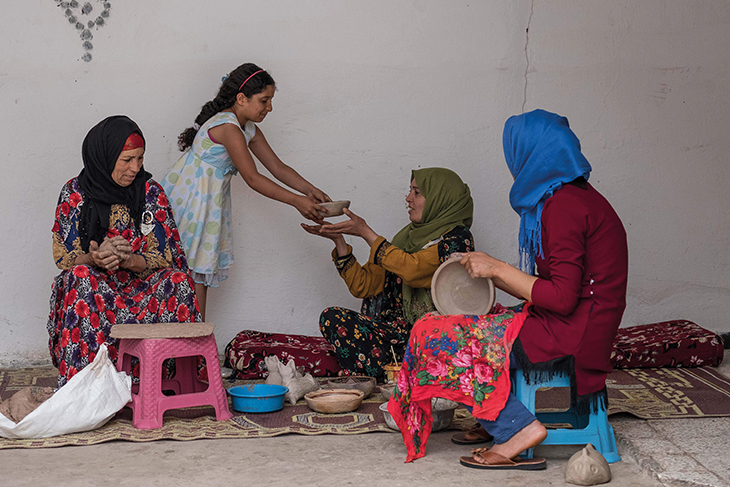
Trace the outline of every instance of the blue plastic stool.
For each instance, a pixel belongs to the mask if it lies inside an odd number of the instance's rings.
[[[608,422],[606,409],[602,407],[598,412],[592,412],[587,415],[577,415],[571,408],[567,411],[554,413],[535,413],[535,395],[538,388],[545,387],[570,387],[570,380],[568,376],[556,376],[546,382],[527,384],[522,369],[512,369],[512,391],[531,413],[535,414],[539,421],[544,424],[571,424],[572,429],[566,428],[548,429],[547,437],[540,445],[583,445],[590,443],[602,454],[608,463],[620,462],[621,458],[618,454],[613,428]],[[527,458],[533,458],[533,449],[529,449],[522,454]]]

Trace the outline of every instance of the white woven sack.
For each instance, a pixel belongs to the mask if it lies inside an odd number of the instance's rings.
[[[117,372],[109,357],[106,344],[102,344],[93,362],[76,374],[50,398],[44,402],[17,424],[0,414],[0,436],[7,438],[41,438],[91,430],[101,427],[131,400],[131,377],[123,372]]]

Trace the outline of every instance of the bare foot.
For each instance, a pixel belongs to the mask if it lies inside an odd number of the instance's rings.
[[[507,442],[500,444],[494,444],[490,450],[503,456],[509,459],[516,457],[523,451],[538,445],[547,438],[547,429],[537,420],[535,420],[519,431],[511,438]],[[478,455],[474,455],[474,459],[481,463],[485,463],[483,459]]]

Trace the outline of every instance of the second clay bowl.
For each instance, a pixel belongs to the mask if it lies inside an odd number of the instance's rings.
[[[452,401],[442,398],[431,398],[432,412],[432,417],[433,421],[432,426],[432,433],[446,428],[451,424],[454,416],[455,410],[458,406],[458,404]],[[382,412],[387,425],[392,429],[399,430],[398,426],[392,416],[387,409],[388,401],[379,406],[380,411]]]
[[[489,312],[494,304],[495,296],[495,289],[492,280],[487,278],[472,278],[460,263],[460,257],[452,257],[443,262],[434,273],[431,286],[432,298],[439,313],[443,315],[455,315],[459,314],[474,315],[483,315]]]
[[[364,398],[368,398],[372,393],[376,385],[376,381],[375,378],[366,376],[356,376],[352,376],[335,378],[328,381],[328,387],[331,389],[356,389],[362,391],[364,394]]]
[[[364,392],[354,389],[334,389],[330,390],[322,389],[314,392],[307,393],[304,397],[307,404],[313,411],[324,413],[340,413],[353,411],[358,408],[364,397]]]

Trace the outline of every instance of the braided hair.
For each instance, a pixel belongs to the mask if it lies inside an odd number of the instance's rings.
[[[239,66],[223,81],[215,98],[203,105],[199,114],[195,119],[195,123],[200,126],[217,113],[233,106],[236,100],[238,93],[242,93],[248,98],[263,91],[269,86],[275,86],[275,82],[269,73],[263,70],[253,63],[246,63]],[[198,130],[193,127],[189,127],[178,136],[178,149],[183,152],[191,147]],[[250,76],[258,71],[262,71],[252,77]],[[240,86],[246,81],[242,87]]]

